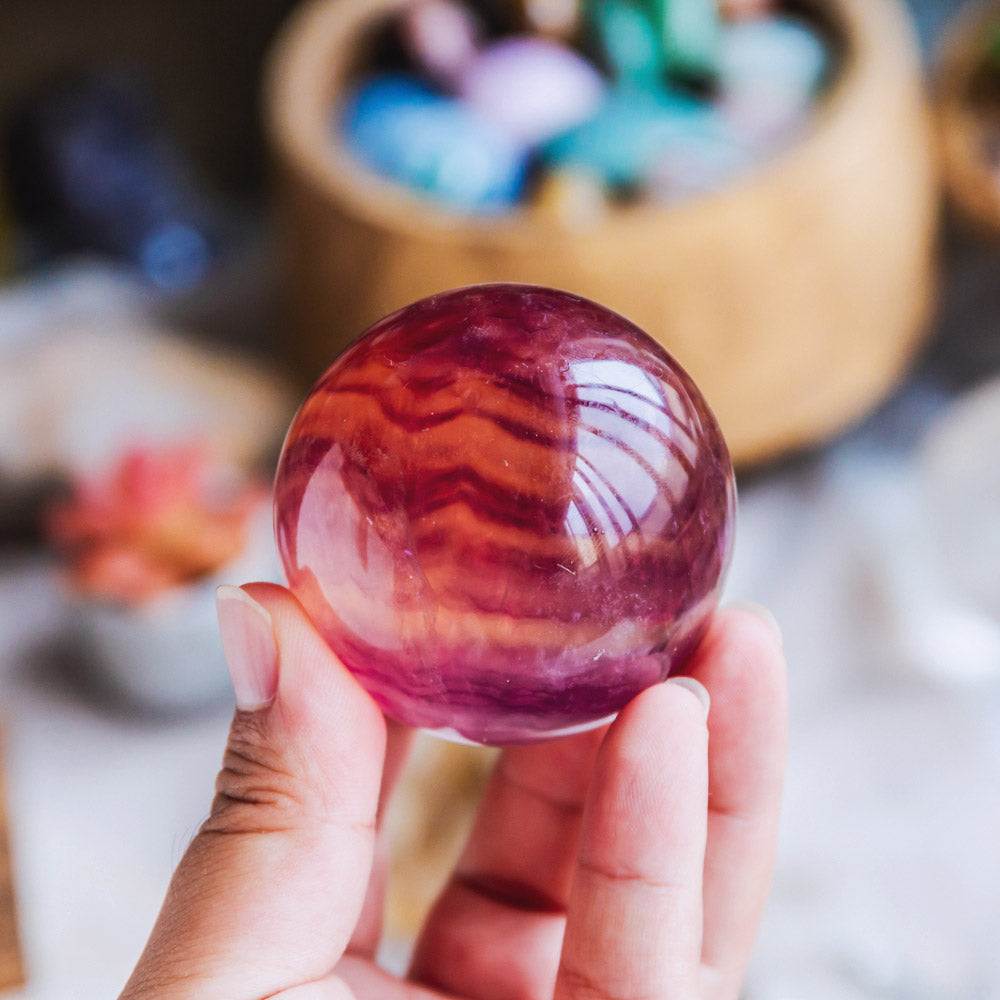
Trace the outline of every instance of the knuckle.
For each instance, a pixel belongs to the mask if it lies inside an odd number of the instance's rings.
[[[619,988],[613,984],[601,981],[594,975],[581,968],[564,967],[560,971],[562,991],[558,995],[569,1000],[666,1000],[667,994],[658,992],[654,994],[637,992],[628,988],[627,984],[621,984]]]
[[[301,814],[305,803],[301,784],[287,767],[281,747],[274,747],[258,713],[237,712],[232,725],[221,769],[216,780],[215,793],[210,815],[203,828],[210,832],[244,832],[286,829],[293,825],[294,816]]]
[[[568,968],[564,966],[561,971],[561,977],[564,995],[572,1000],[606,1000],[607,995],[599,986],[591,975],[581,969]]]
[[[655,876],[649,872],[622,864],[618,864],[580,856],[577,862],[578,868],[583,874],[599,880],[613,884],[627,884],[660,892],[680,892],[688,888],[684,883]]]

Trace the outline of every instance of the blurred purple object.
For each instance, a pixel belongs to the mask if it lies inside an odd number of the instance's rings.
[[[190,167],[156,115],[153,102],[144,84],[130,73],[96,71],[70,74],[49,81],[13,110],[5,135],[10,200],[15,213],[55,250],[103,253],[130,263],[163,289],[182,290],[197,284],[210,270],[219,240],[216,219]]]
[[[461,74],[476,56],[482,27],[468,7],[453,0],[414,0],[403,11],[400,20],[400,28],[404,45],[419,68],[432,78],[448,86],[455,86]]]
[[[506,130],[518,141],[534,146],[546,141],[586,119],[598,108],[605,94],[605,83],[596,69],[584,58],[560,43],[539,37],[520,36],[502,39],[481,53],[462,75],[459,86],[461,96],[480,112]]]

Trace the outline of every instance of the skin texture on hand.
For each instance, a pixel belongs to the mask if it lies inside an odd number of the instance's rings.
[[[468,844],[416,943],[410,975],[401,982],[375,966],[387,861],[380,820],[406,756],[411,734],[385,718],[312,627],[293,596],[274,584],[250,584],[237,592],[222,623],[238,704],[211,812],[175,873],[150,941],[119,1000],[274,1000],[429,1000],[446,997],[468,1000],[736,1000],[766,900],[776,845],[786,741],[785,674],[778,633],[766,616],[742,607],[719,612],[687,671],[712,697],[707,724],[702,690],[686,681],[659,684],[634,699],[610,726],[564,739],[503,750],[485,790]]]

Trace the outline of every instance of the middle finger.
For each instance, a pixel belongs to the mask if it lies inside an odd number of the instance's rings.
[[[483,796],[469,840],[451,879],[430,914],[415,951],[411,974],[416,981],[474,1000],[501,1000],[513,996],[528,998],[552,996],[583,807],[594,759],[607,727],[538,745],[511,747],[502,752]]]

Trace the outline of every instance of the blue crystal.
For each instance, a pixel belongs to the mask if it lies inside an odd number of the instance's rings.
[[[624,87],[613,90],[594,116],[549,144],[544,151],[546,161],[556,168],[581,170],[598,176],[611,187],[638,184],[650,167],[664,151],[674,145],[717,134],[721,126],[717,114],[709,104],[667,89],[650,90]]]
[[[456,210],[468,212],[486,212],[504,210],[520,199],[527,163],[527,151],[496,126],[459,101],[437,93],[415,79],[399,74],[386,74],[365,80],[349,97],[339,117],[339,128],[346,146],[355,157],[373,171]]]

